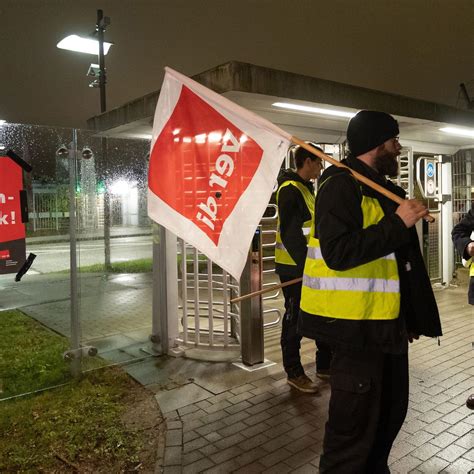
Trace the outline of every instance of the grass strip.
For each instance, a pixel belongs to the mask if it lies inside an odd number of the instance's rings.
[[[114,273],[146,273],[152,271],[152,258],[148,259],[139,259],[127,261],[119,262],[112,262],[109,272]],[[103,263],[86,266],[79,267],[79,272],[84,273],[105,273],[105,266]],[[69,270],[65,271],[69,273]]]
[[[138,426],[130,428],[130,410],[137,410],[144,398],[144,390],[129,378],[124,371],[116,367],[91,372],[78,379],[71,379],[68,365],[63,359],[62,354],[68,347],[67,339],[53,332],[19,311],[0,311],[0,378],[3,388],[2,398],[29,392],[69,382],[52,390],[43,391],[18,398],[0,401],[0,472],[130,472],[136,469],[143,459],[142,447],[151,445],[148,435],[143,426],[148,423],[152,415],[136,413],[132,418]],[[153,448],[147,455],[155,455]],[[94,364],[104,363],[100,358]]]
[[[121,472],[132,469],[138,459],[136,453],[140,450],[142,443],[140,432],[129,432],[121,421],[121,417],[126,407],[123,400],[129,390],[131,382],[123,371],[117,368],[103,370],[91,373],[82,379],[60,388],[33,396],[0,403],[0,472],[70,472],[80,466],[80,472],[113,472]]]
[[[0,398],[6,398],[13,395],[37,390],[46,387],[60,384],[70,379],[69,366],[63,359],[62,355],[68,348],[68,340],[52,331],[19,311],[18,310],[0,312]]]

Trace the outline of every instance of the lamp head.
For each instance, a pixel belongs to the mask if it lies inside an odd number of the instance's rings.
[[[92,37],[86,37],[75,35],[69,35],[56,44],[58,48],[72,51],[90,54],[99,55],[99,41]],[[104,55],[106,55],[113,43],[109,42],[104,42]]]

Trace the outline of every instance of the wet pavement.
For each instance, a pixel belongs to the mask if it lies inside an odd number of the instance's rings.
[[[330,392],[329,385],[319,379],[320,393],[316,395],[302,394],[289,387],[283,372],[279,347],[279,327],[265,332],[265,355],[277,364],[260,370],[245,371],[230,363],[204,362],[168,357],[149,360],[127,368],[130,374],[154,392],[167,422],[166,446],[163,458],[158,464],[156,472],[172,473],[225,472],[317,473]],[[466,287],[437,290],[436,295],[443,323],[444,335],[440,341],[424,338],[410,346],[410,403],[407,417],[392,450],[390,464],[391,473],[467,473],[474,469],[474,413],[465,406],[466,399],[474,390],[473,342],[474,338],[474,310],[466,301]],[[302,354],[307,374],[314,376],[314,342],[306,341],[303,345]]]

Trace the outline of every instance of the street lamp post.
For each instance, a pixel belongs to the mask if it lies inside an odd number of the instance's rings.
[[[97,12],[97,21],[96,28],[98,39],[99,55],[98,53],[99,61],[99,79],[100,99],[101,113],[104,113],[106,110],[106,72],[105,65],[104,42],[104,33],[106,28],[110,23],[110,17],[103,17],[103,10],[99,9]]]
[[[108,272],[111,270],[110,231],[111,220],[110,203],[110,195],[107,177],[108,161],[106,137],[101,137],[101,148],[102,154],[101,173],[101,177],[105,187],[104,194],[104,261],[105,271]],[[97,12],[97,19],[96,28],[98,39],[98,43],[99,49],[98,53],[99,63],[99,85],[101,113],[106,112],[106,76],[104,46],[104,33],[106,28],[110,23],[110,17],[103,17],[103,12],[100,8]]]
[[[106,29],[110,24],[110,18],[103,15],[103,10],[99,9],[97,12],[97,18],[95,31],[89,37],[83,37],[75,35],[71,35],[60,41],[57,45],[58,48],[73,51],[91,54],[98,56],[99,65],[91,64],[87,75],[94,77],[99,76],[90,85],[90,87],[99,87],[100,103],[100,113],[106,112],[106,79],[105,56],[113,43],[103,41]],[[111,267],[110,240],[110,195],[107,184],[107,174],[108,166],[106,137],[101,137],[101,160],[99,173],[101,181],[105,184],[104,197],[104,263],[106,272],[110,271]]]
[[[76,176],[75,171],[77,156],[77,131],[73,130],[74,136],[69,162],[70,174],[70,237],[71,259],[71,350],[68,355],[72,358],[71,370],[74,376],[80,374],[81,361],[83,354],[80,344],[80,320],[78,306],[77,278],[76,243],[76,221],[75,192]],[[97,21],[95,30],[92,35],[85,37],[71,35],[58,42],[57,47],[59,48],[98,56],[99,65],[91,64],[87,76],[99,76],[89,85],[93,87],[99,87],[100,97],[100,110],[103,114],[106,110],[106,80],[105,57],[112,43],[104,42],[104,33],[106,28],[110,23],[110,19],[104,16],[102,10],[97,10]],[[101,157],[99,169],[99,176],[105,185],[104,198],[104,265],[107,273],[111,268],[110,241],[110,200],[107,183],[107,148],[106,137],[101,137]],[[91,348],[87,355],[93,355],[97,352],[95,348]]]

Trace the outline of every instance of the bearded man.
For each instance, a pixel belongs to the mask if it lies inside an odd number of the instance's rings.
[[[399,205],[355,179],[347,169],[331,166],[321,175],[304,272],[300,308],[299,331],[301,335],[328,343],[332,350],[331,375],[331,395],[320,466],[320,473],[348,474],[365,473],[369,474],[389,473],[388,459],[392,445],[405,419],[408,403],[408,344],[421,335],[436,337],[442,334],[437,306],[420,250],[415,224],[429,212],[424,205],[413,199],[405,200]],[[361,111],[351,119],[346,134],[351,155],[342,163],[401,197],[405,197],[405,191],[388,180],[385,176],[397,176],[401,146],[398,139],[399,129],[397,121],[385,112]]]

